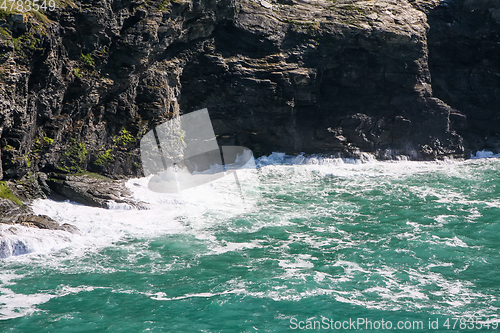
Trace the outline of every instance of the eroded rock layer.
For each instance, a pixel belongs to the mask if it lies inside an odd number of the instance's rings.
[[[124,0],[74,1],[57,1],[57,9],[44,14],[0,12],[0,133],[2,175],[6,178],[30,177],[36,172],[76,173],[88,170],[114,177],[141,175],[138,143],[143,134],[153,127],[177,114],[208,107],[220,144],[243,145],[260,155],[272,152],[358,155],[362,152],[371,152],[384,159],[404,154],[414,159],[432,159],[445,156],[468,157],[470,150],[498,149],[500,66],[499,56],[500,4],[493,0],[368,0],[364,1],[344,0],[192,0],[136,1]]]

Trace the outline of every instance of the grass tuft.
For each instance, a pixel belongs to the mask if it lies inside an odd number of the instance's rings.
[[[23,206],[23,204],[13,193],[8,187],[6,182],[0,181],[0,198],[8,199],[14,203],[19,206]]]

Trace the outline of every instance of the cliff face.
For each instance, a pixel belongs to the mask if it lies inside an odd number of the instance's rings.
[[[401,153],[415,159],[428,159],[447,155],[462,156],[470,150],[497,148],[500,75],[499,47],[500,5],[495,1],[382,0],[378,1],[308,0],[251,1],[247,0],[172,0],[156,1],[103,0],[99,1],[58,2],[58,9],[45,14],[0,12],[0,137],[3,177],[18,178],[30,172],[76,172],[87,170],[115,176],[141,175],[138,141],[149,129],[175,115],[208,107],[219,143],[248,146],[258,155],[274,151],[357,155],[362,151],[375,153],[379,158],[390,158]]]
[[[450,118],[455,129],[464,139],[465,146],[470,150],[475,151],[483,149],[498,151],[500,142],[500,2],[492,0],[470,0],[466,1],[448,1],[429,13],[428,18],[431,27],[428,34],[429,54],[429,64],[432,75],[434,95],[456,109]]]

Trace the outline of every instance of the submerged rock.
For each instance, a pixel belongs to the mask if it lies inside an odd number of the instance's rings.
[[[39,229],[58,230],[62,230],[67,231],[73,233],[80,233],[78,228],[68,223],[60,224],[55,221],[49,217],[44,215],[23,214],[16,217],[14,224],[18,224],[23,226],[39,228]]]
[[[79,228],[67,223],[61,224],[46,215],[35,215],[29,204],[33,199],[50,197],[54,199],[69,200],[81,204],[94,207],[109,208],[115,203],[127,205],[131,209],[147,209],[146,204],[131,198],[130,193],[123,181],[113,180],[99,175],[89,174],[72,175],[56,174],[50,174],[50,179],[44,174],[39,174],[37,179],[33,179],[29,182],[25,179],[17,183],[0,182],[0,222],[4,224],[12,224],[51,230],[62,230],[74,233],[80,233]]]
[[[61,224],[49,217],[44,215],[35,215],[28,206],[19,206],[9,200],[4,198],[0,198],[0,224],[6,224],[19,225],[27,227],[32,227],[41,229],[56,230],[61,230],[73,233],[78,233],[80,232],[78,228],[70,224],[66,223]]]

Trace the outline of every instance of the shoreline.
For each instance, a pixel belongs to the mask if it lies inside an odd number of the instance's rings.
[[[61,174],[40,172],[27,179],[22,179],[18,181],[1,181],[0,202],[0,224],[20,225],[42,229],[55,230],[63,230],[74,233],[78,232],[77,228],[66,223],[62,225],[47,216],[34,214],[30,206],[35,199],[53,199],[57,201],[63,201],[68,200],[85,206],[109,209],[109,201],[118,204],[126,204],[136,209],[146,209],[146,205],[142,202],[132,199],[130,190],[125,186],[125,182],[138,177],[125,177],[121,179],[112,179],[100,174],[85,172],[74,174]],[[369,153],[363,153],[357,158],[316,154],[308,155],[304,154],[290,155],[283,153],[275,153],[257,158],[257,169],[270,165],[293,164],[314,164],[319,160],[342,160],[342,163],[351,164],[377,162],[435,162],[450,161],[459,162],[483,158],[493,158],[497,156],[492,153],[483,150],[468,158],[443,157],[438,159],[424,159],[413,160],[404,155],[391,159],[376,159],[374,155]]]

